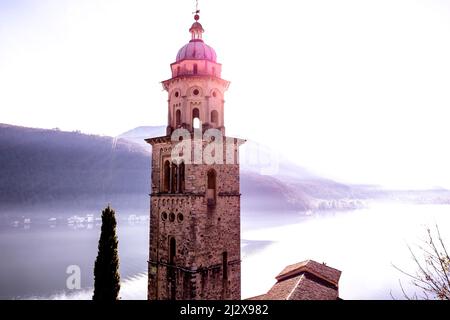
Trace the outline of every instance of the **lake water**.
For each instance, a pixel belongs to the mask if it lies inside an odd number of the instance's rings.
[[[344,299],[381,299],[402,298],[399,283],[400,279],[408,290],[414,290],[402,274],[391,265],[394,264],[408,271],[416,270],[406,245],[419,244],[426,235],[425,227],[439,224],[443,238],[450,244],[450,206],[387,204],[372,204],[368,209],[344,212],[313,213],[306,217],[292,212],[283,214],[244,212],[242,219],[242,297],[246,298],[266,292],[274,283],[274,278],[286,265],[310,259],[322,262],[343,271],[340,283],[340,296]],[[72,218],[70,226],[65,218],[52,219],[44,218],[40,219],[24,215],[19,218],[3,219],[0,229],[0,299],[90,299],[92,295],[93,276],[92,272],[97,250],[99,231],[99,217],[84,216],[78,212],[79,218]],[[119,252],[122,282],[121,299],[145,299],[147,290],[148,224],[146,217],[118,217]],[[68,290],[66,286],[66,268],[72,264],[81,268],[81,290]]]

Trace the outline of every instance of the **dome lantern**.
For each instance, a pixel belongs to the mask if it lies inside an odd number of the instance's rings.
[[[204,32],[204,30],[202,26],[198,21],[200,17],[199,16],[197,13],[195,16],[196,23],[195,21],[189,30],[192,36],[192,40],[202,40],[202,35]]]

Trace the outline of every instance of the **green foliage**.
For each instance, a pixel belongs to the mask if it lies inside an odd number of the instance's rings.
[[[100,301],[114,301],[118,299],[120,288],[119,260],[118,253],[118,241],[116,233],[116,224],[115,211],[109,206],[102,211],[102,222],[101,233],[98,248],[98,255],[95,262],[94,273],[94,291],[93,300]]]

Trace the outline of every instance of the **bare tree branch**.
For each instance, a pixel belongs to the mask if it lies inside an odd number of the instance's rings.
[[[444,242],[441,236],[438,225],[436,225],[436,236],[430,228],[426,228],[427,239],[423,241],[425,245],[417,245],[417,250],[422,253],[420,258],[408,244],[407,246],[413,260],[418,270],[414,273],[407,272],[393,264],[393,267],[411,279],[411,283],[416,287],[422,291],[422,299],[431,299],[450,300],[450,259]],[[400,280],[399,281],[401,291],[405,298],[409,300],[414,299],[418,299],[417,292],[411,296],[407,294]]]

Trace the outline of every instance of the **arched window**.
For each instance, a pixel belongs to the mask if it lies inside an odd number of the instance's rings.
[[[170,164],[169,160],[167,160],[164,162],[163,175],[163,185],[162,192],[166,192],[165,193],[169,192],[170,184]]]
[[[214,169],[212,169],[208,171],[208,189],[216,189],[216,173]]]
[[[227,280],[228,278],[228,254],[225,250],[222,255],[222,266],[223,280]]]
[[[178,176],[178,166],[176,164],[172,164],[172,184],[171,189],[172,193],[176,193],[178,189],[178,182],[177,184]]]
[[[193,74],[195,74],[195,76],[198,72],[198,66],[199,65],[195,64],[193,66]]]
[[[176,112],[176,125],[177,127],[181,125],[181,110],[178,109]]]
[[[179,65],[177,68],[177,76],[179,76],[181,72],[181,69]]]
[[[173,265],[175,261],[176,251],[176,239],[174,237],[170,237],[169,242],[169,264]]]
[[[193,119],[195,118],[199,118],[200,116],[199,110],[198,108],[194,108],[193,111]]]
[[[193,124],[192,124],[194,128],[200,128],[200,113],[198,108],[194,108],[192,114],[192,119]]]
[[[208,171],[207,176],[207,199],[208,205],[215,205],[216,201],[216,171],[213,169],[212,169]]]
[[[181,162],[179,166],[179,191],[180,193],[184,193],[185,189],[185,166],[184,162]]]
[[[176,275],[175,268],[171,267],[173,268],[169,268],[168,273],[170,285],[170,296],[172,300],[176,300]],[[175,265],[176,249],[176,241],[174,237],[170,237],[169,240],[169,265]]]
[[[217,125],[219,122],[219,115],[217,111],[215,110],[214,109],[211,113],[211,122]]]

